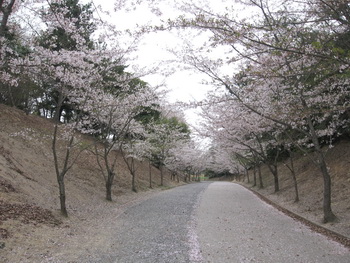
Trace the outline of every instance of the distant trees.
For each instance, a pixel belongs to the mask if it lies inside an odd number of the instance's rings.
[[[160,169],[161,177],[161,183],[162,187],[164,183],[164,175],[163,171],[164,167],[167,163],[167,161],[171,156],[171,150],[175,149],[185,141],[189,138],[190,131],[186,123],[182,122],[180,119],[175,116],[167,116],[163,113],[159,118],[155,119],[150,122],[146,123],[146,129],[148,133],[146,139],[150,147],[149,156],[150,159],[153,164]]]
[[[166,158],[165,162],[167,167],[178,177],[183,176],[185,181],[191,181],[191,177],[194,176],[198,179],[198,176],[202,173],[204,169],[207,165],[205,157],[203,151],[195,141],[191,138],[187,137],[177,142],[176,146],[170,149],[168,158]]]

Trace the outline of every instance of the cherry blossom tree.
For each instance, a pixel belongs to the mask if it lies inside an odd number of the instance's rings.
[[[137,177],[136,173],[138,168],[135,163],[135,161],[143,162],[147,157],[151,146],[148,142],[146,137],[147,133],[142,124],[136,123],[137,125],[141,125],[136,133],[130,134],[129,133],[123,141],[120,150],[124,161],[132,177],[132,188],[131,186],[132,191],[137,192]],[[150,188],[152,188],[152,175],[150,175]]]
[[[37,83],[43,82],[50,83],[55,89],[59,90],[62,97],[75,97],[78,93],[81,100],[80,104],[83,105],[86,100],[85,98],[87,91],[86,87],[90,87],[92,83],[96,81],[97,75],[94,75],[93,64],[87,61],[89,58],[95,60],[98,56],[89,53],[82,43],[80,48],[73,50],[64,49],[55,51],[49,46],[46,48],[41,46],[35,45],[35,41],[29,42],[30,46],[30,51],[23,56],[12,56],[7,61],[7,73],[10,77],[7,79],[2,78],[2,81],[7,81],[11,85],[15,86],[18,85],[18,77],[22,71],[27,73],[25,74]],[[57,122],[55,123],[52,146],[55,171],[59,188],[61,211],[64,216],[67,216],[66,201],[66,197],[64,181],[65,176],[75,162],[82,150],[79,143],[77,143],[75,127],[76,128],[80,120],[78,114],[70,125],[65,127],[66,133],[65,144],[66,152],[60,157],[58,143],[63,141],[58,139],[59,129],[63,127]],[[70,26],[71,18],[62,16],[58,13],[50,19],[50,25]],[[46,6],[40,6],[40,10],[42,11],[50,7],[51,2]],[[43,21],[49,19],[45,16],[37,16]],[[33,4],[30,1],[23,4],[28,4],[26,7],[30,7],[29,4]],[[39,12],[36,14],[45,14],[45,12]],[[62,98],[58,104],[61,105]],[[70,30],[74,31],[71,25]],[[35,2],[41,3],[39,0]]]
[[[123,159],[127,166],[128,170],[129,170],[132,177],[132,188],[131,186],[132,191],[137,192],[137,173],[136,175],[137,169],[135,162],[136,160],[141,161],[143,161],[135,154],[136,150],[135,152],[136,149],[139,150],[136,145],[130,144],[130,140],[129,143],[124,145],[123,150],[121,150],[122,155]]]
[[[206,164],[204,164],[203,150],[199,148],[199,145],[191,138],[184,138],[177,141],[175,146],[169,150],[169,154],[165,160],[165,165],[166,163],[167,168],[173,171],[174,175],[177,175],[179,181],[179,174],[183,175],[185,181],[190,181],[192,175],[199,176],[202,171],[204,171]]]
[[[64,178],[83,149],[77,139],[77,130],[93,134],[100,133],[110,124],[109,129],[104,138],[107,144],[113,143],[113,137],[118,138],[117,142],[137,129],[132,118],[137,113],[140,106],[147,105],[147,101],[157,97],[152,90],[136,91],[138,85],[130,84],[136,77],[126,74],[116,76],[115,67],[123,68],[126,61],[126,55],[133,50],[130,46],[126,49],[121,48],[118,41],[119,32],[105,21],[93,17],[88,6],[79,5],[78,1],[53,0],[47,1],[35,0],[25,1],[0,1],[1,20],[0,49],[1,64],[0,81],[14,87],[25,89],[27,85],[19,85],[22,72],[34,83],[42,88],[47,87],[58,95],[55,102],[56,108],[48,117],[56,120],[54,128],[52,147],[56,174],[59,187],[62,214],[67,216]],[[17,33],[21,35],[21,39],[25,39],[29,51],[19,54],[10,41],[10,33]],[[109,174],[106,178],[107,198],[111,197],[110,190],[114,177],[113,170],[109,165],[109,159],[105,158]],[[67,124],[60,124],[63,104],[68,102],[70,107],[74,109],[71,116],[66,118]],[[95,26],[100,28],[94,39],[90,38]],[[115,91],[108,88],[118,86],[120,95],[116,97]],[[59,139],[61,131],[65,131],[65,140]],[[100,121],[97,132],[92,125],[97,123]],[[61,157],[60,147],[67,149]],[[112,152],[113,147],[105,149],[107,153]],[[116,63],[106,63],[114,60]],[[39,98],[39,103],[44,100]]]
[[[180,112],[174,106],[167,104],[162,104],[162,108],[160,109],[161,115],[160,117],[148,123],[146,128],[147,132],[146,138],[150,146],[150,152],[149,152],[151,160],[154,165],[159,168],[161,175],[161,184],[163,187],[164,181],[164,176],[163,169],[166,164],[166,160],[170,157],[170,153],[172,149],[173,149],[184,140],[188,139],[190,132],[188,126],[185,122]]]
[[[106,199],[112,201],[112,193],[111,191],[116,171],[117,157],[116,151],[121,150],[124,145],[134,136],[142,136],[143,132],[142,125],[134,118],[144,109],[142,108],[154,104],[157,97],[156,93],[151,89],[147,87],[138,87],[137,91],[131,91],[133,88],[128,76],[122,76],[119,84],[120,90],[117,96],[102,90],[97,90],[90,96],[91,100],[83,111],[90,112],[86,122],[91,124],[86,127],[82,127],[83,131],[89,133],[96,134],[97,141],[100,144],[95,146],[95,154],[102,174],[105,179],[106,185]]]
[[[208,42],[196,49],[192,45],[187,49],[183,59],[213,79],[213,85],[225,87],[231,96],[249,111],[264,119],[271,121],[280,128],[296,131],[314,150],[318,159],[314,160],[318,164],[324,183],[324,201],[323,206],[325,223],[335,219],[331,206],[331,179],[322,149],[322,143],[331,142],[330,137],[339,136],[339,132],[347,126],[348,119],[346,114],[349,98],[349,80],[347,76],[349,67],[348,52],[349,48],[345,41],[348,30],[348,4],[336,1],[300,1],[296,4],[289,0],[276,5],[273,1],[244,0],[239,2],[249,7],[251,17],[237,16],[234,8],[228,7],[223,13],[196,5],[187,8],[188,16],[181,16],[178,20],[169,22],[167,28],[193,28],[203,31],[209,32]],[[208,55],[205,50],[215,51],[216,47],[229,51],[218,59]],[[232,65],[229,73],[227,65]]]
[[[278,175],[277,168],[277,162],[280,151],[271,151],[270,149],[276,149],[278,145],[273,141],[271,135],[278,133],[272,129],[276,126],[271,121],[263,119],[255,113],[247,110],[240,102],[233,98],[228,94],[217,95],[212,93],[203,104],[203,117],[207,123],[205,127],[207,135],[214,139],[213,144],[223,152],[227,152],[228,160],[222,163],[231,169],[227,169],[232,171],[235,167],[240,166],[238,161],[235,157],[236,155],[243,156],[248,155],[255,158],[254,165],[259,170],[261,161],[267,164],[274,178],[276,193],[279,189]],[[264,187],[260,176],[259,176],[260,187]],[[255,185],[256,180],[253,181]]]

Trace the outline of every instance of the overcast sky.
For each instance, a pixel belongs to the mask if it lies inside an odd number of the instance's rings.
[[[142,67],[151,68],[159,63],[161,64],[160,71],[165,70],[173,73],[166,78],[160,74],[153,74],[141,78],[152,86],[157,86],[163,82],[169,91],[168,96],[168,101],[172,103],[179,101],[183,102],[202,101],[206,96],[207,92],[214,88],[210,86],[201,83],[203,80],[210,81],[208,77],[193,70],[184,70],[182,65],[176,63],[172,63],[164,65],[168,60],[177,60],[182,56],[168,52],[169,49],[179,49],[183,44],[183,40],[178,37],[176,33],[164,32],[158,32],[143,36],[142,41],[138,43],[139,48],[136,54],[137,58],[133,63]],[[174,0],[155,0],[157,3],[157,7],[161,9],[163,14],[161,17],[155,15],[146,7],[137,7],[136,11],[120,11],[116,13],[112,10],[115,0],[106,0],[102,1],[92,0],[79,0],[83,3],[93,1],[96,6],[101,5],[103,9],[111,11],[110,18],[119,30],[134,29],[139,25],[150,24],[155,24],[162,19],[175,18],[181,13],[171,6],[174,2]],[[200,123],[202,120],[197,113],[199,109],[185,110],[185,116],[188,123],[192,127],[194,132],[196,128],[200,128]],[[196,35],[185,39],[193,44],[201,45],[209,37]],[[223,8],[222,2],[227,2],[227,0],[198,0],[202,6],[205,2],[214,4],[214,9]],[[208,147],[210,141],[197,136],[194,136],[203,148]],[[163,4],[167,1],[169,1],[170,5]],[[219,56],[215,52],[213,56]],[[143,0],[147,2],[151,0]]]
[[[186,102],[203,99],[209,88],[207,85],[201,84],[202,79],[206,77],[192,70],[182,70],[179,64],[164,64],[169,60],[175,60],[179,58],[166,50],[177,48],[182,44],[182,40],[175,35],[168,32],[159,32],[145,35],[139,45],[139,50],[136,54],[137,58],[133,63],[143,67],[151,67],[160,63],[162,65],[160,69],[169,71],[173,74],[166,78],[157,73],[141,78],[151,85],[155,86],[164,82],[169,90],[168,100],[171,102],[180,101]],[[133,29],[138,25],[158,22],[162,19],[166,19],[170,17],[175,18],[178,13],[170,6],[165,4],[161,6],[162,1],[159,1],[158,7],[162,10],[164,16],[160,17],[155,15],[145,6],[138,7],[135,11],[125,11],[113,13],[113,4],[116,0],[109,0],[99,1],[93,0],[95,5],[101,5],[106,10],[111,11],[111,20],[120,30]],[[83,0],[82,3],[90,1]]]

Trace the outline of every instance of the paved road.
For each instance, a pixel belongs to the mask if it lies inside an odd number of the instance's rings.
[[[79,259],[78,262],[91,263],[183,263],[191,262],[190,254],[194,252],[195,241],[191,235],[194,228],[194,212],[201,194],[209,185],[209,183],[200,183],[196,184],[191,184],[164,191],[143,202],[131,207],[116,219],[116,223],[111,229],[115,238],[111,242],[110,247],[86,258]]]
[[[249,191],[239,185],[223,182],[218,182],[210,185],[202,196],[200,205],[196,212],[198,225],[196,229],[202,253],[203,262],[241,263],[245,262],[290,263],[350,263],[350,251],[337,243],[311,231],[307,227],[285,215],[262,201]]]
[[[112,247],[98,258],[89,262],[118,263],[159,263],[204,262],[221,263],[248,262],[275,263],[284,262],[309,263],[350,262],[350,251],[338,244],[328,240],[323,236],[314,233],[306,227],[284,215],[263,202],[245,188],[235,184],[223,182],[191,184],[165,191],[141,203],[126,210],[124,214],[116,219],[116,226],[112,228],[116,232]]]
[[[119,218],[119,226],[120,230],[117,236],[122,237],[117,244],[119,252],[117,257],[115,263],[157,263],[171,263],[190,262],[189,252],[191,248],[189,241],[189,229],[191,224],[192,216],[194,210],[200,193],[208,187],[208,184],[191,184],[166,191],[140,204],[129,209],[123,216]]]

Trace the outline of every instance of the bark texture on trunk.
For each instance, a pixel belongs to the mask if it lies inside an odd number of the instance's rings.
[[[249,171],[246,167],[245,169],[246,173],[247,182],[250,183]]]
[[[332,212],[331,203],[331,177],[328,171],[327,166],[324,155],[321,148],[317,134],[310,117],[307,118],[307,119],[310,132],[311,138],[313,142],[317,156],[317,161],[323,177],[324,188],[323,197],[323,203],[324,221],[325,223],[334,221],[336,218],[335,214]]]
[[[161,164],[160,169],[161,182],[161,186],[165,185],[163,183],[163,167]]]
[[[272,174],[274,178],[274,191],[275,193],[279,191],[279,182],[278,171],[277,164],[272,164],[274,165],[268,164],[267,164],[269,169]]]
[[[112,201],[112,188],[114,176],[114,174],[111,170],[110,172],[109,170],[108,175],[106,182],[106,200],[111,201]]]
[[[279,191],[279,182],[278,173],[277,166],[274,173],[273,172],[274,180],[274,189],[275,193]]]
[[[64,217],[68,217],[68,214],[66,206],[66,199],[65,190],[65,186],[63,178],[63,176],[60,176],[62,177],[58,179],[59,188],[60,202],[60,207],[61,213]]]
[[[254,188],[257,184],[256,170],[256,166],[254,164],[253,173],[253,186]]]
[[[258,168],[258,172],[259,184],[259,189],[263,189],[264,188],[262,176],[261,170],[261,166],[259,164]]]
[[[294,167],[294,163],[293,154],[294,153],[290,152],[290,168],[288,165],[286,166],[290,169],[294,185],[295,193],[295,200],[293,201],[298,202],[299,202],[300,198],[299,200],[299,195],[298,184],[296,175]]]
[[[151,162],[149,162],[149,163],[149,182],[150,188],[153,188],[152,183],[152,174],[151,167],[152,169]]]
[[[323,202],[324,220],[325,223],[335,221],[336,217],[332,210],[331,205],[331,178],[329,173],[325,162],[323,156],[321,152],[322,158],[321,156],[322,159],[320,163],[320,167],[323,175],[324,187],[324,194],[323,198],[324,198]]]
[[[112,201],[112,192],[111,190],[112,186],[107,180],[106,185],[106,200],[111,201]]]

